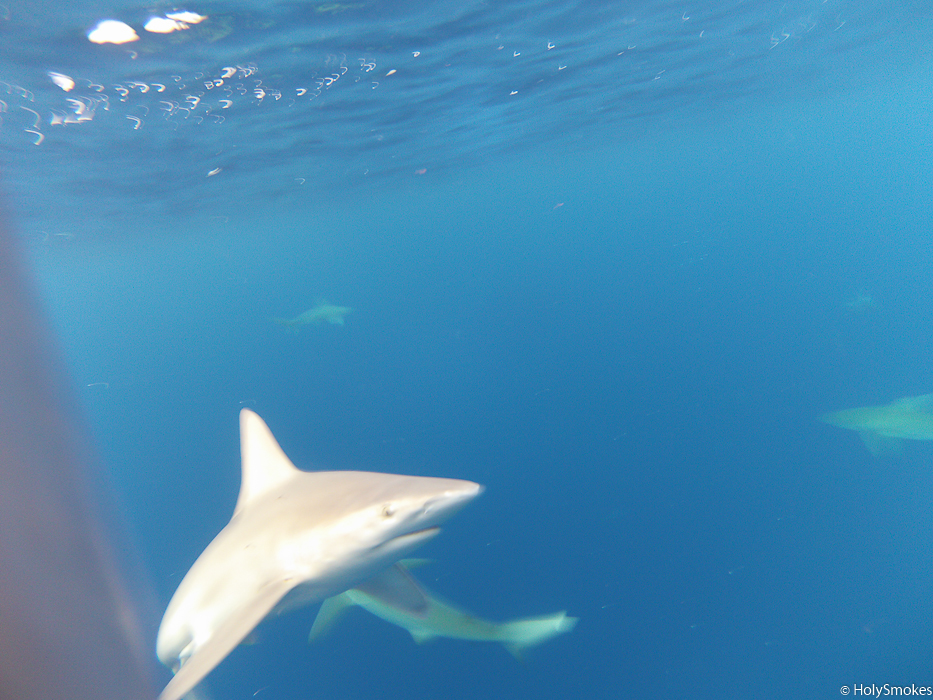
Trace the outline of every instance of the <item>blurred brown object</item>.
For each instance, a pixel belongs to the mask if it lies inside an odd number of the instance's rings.
[[[150,686],[148,654],[144,651],[137,610],[127,587],[99,504],[107,499],[91,493],[90,480],[95,462],[69,394],[63,365],[19,261],[15,242],[0,220],[0,700],[139,700],[156,697]]]

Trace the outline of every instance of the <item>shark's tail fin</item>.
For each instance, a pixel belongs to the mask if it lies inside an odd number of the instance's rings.
[[[524,650],[542,643],[554,637],[571,631],[578,622],[578,618],[567,616],[566,611],[550,615],[516,620],[504,623],[500,627],[502,644],[516,658],[521,659]]]

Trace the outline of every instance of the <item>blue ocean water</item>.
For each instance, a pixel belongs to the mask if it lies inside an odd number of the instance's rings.
[[[931,7],[921,2],[729,2],[707,5],[660,2],[202,3],[183,7],[95,2],[13,2],[0,9],[0,160],[6,197],[124,519],[150,580],[137,582],[153,647],[161,613],[186,570],[231,515],[239,484],[238,412],[245,405],[263,416],[292,460],[302,468],[350,468],[473,479],[487,490],[418,554],[434,561],[416,573],[432,590],[483,617],[500,620],[567,610],[580,624],[517,662],[497,645],[443,640],[417,647],[404,631],[356,610],[324,641],[306,644],[314,608],[268,620],[207,678],[213,698],[727,698],[838,697],[842,685],[931,685],[933,447],[911,441],[897,458],[877,458],[850,432],[817,422],[823,412],[931,392],[931,125]],[[344,325],[312,325],[293,335],[268,319],[298,315],[321,299],[353,308]],[[90,44],[86,31],[106,17],[130,23],[142,39],[119,46]],[[166,36],[142,31],[146,18],[175,9],[200,12],[206,21]],[[50,70],[75,80],[67,93],[49,79]]]

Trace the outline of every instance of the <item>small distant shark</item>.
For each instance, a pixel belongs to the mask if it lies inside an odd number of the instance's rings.
[[[858,431],[861,438],[869,450],[877,456],[898,451],[903,439],[920,440],[933,440],[933,394],[902,398],[886,405],[848,409],[826,414],[820,417],[821,421],[835,426]]]
[[[312,324],[318,324],[324,321],[337,325],[344,325],[344,317],[351,312],[352,308],[332,305],[320,299],[314,307],[291,319],[277,318],[270,318],[274,322],[283,326],[296,333],[301,327]]]
[[[190,691],[248,635],[291,592],[304,603],[326,599],[355,586],[390,567],[440,532],[438,525],[480,494],[482,486],[461,480],[348,471],[300,472],[289,460],[260,416],[245,408],[240,413],[242,483],[232,519],[201,554],[181,582],[167,608],[157,635],[157,657],[176,672],[158,700],[178,700]]]
[[[566,612],[499,623],[483,620],[436,599],[417,582],[409,572],[409,566],[416,562],[399,562],[392,567],[350,590],[324,601],[309,635],[309,641],[314,641],[327,632],[340,614],[350,606],[357,605],[377,616],[408,631],[416,642],[420,644],[438,637],[477,641],[491,641],[501,643],[513,655],[520,658],[524,649],[540,644],[558,635],[571,631],[578,622],[577,618],[567,616]]]

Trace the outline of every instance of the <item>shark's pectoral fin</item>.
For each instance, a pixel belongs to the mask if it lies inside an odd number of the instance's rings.
[[[433,563],[434,559],[424,558],[410,558],[408,559],[403,559],[396,563],[396,565],[408,570],[419,568]]]
[[[345,323],[344,318],[339,315],[328,316],[328,322],[335,325],[344,325]]]
[[[414,617],[423,617],[429,604],[426,594],[403,566],[397,564],[365,581],[352,590],[327,599],[322,604],[309,635],[309,642],[314,641],[327,633],[340,616],[348,607],[356,604],[353,595],[356,590],[375,601],[383,607],[401,611]]]
[[[403,566],[397,564],[358,585],[356,589],[371,597],[386,607],[392,608],[415,617],[423,617],[428,609],[429,603],[427,595],[410,574]]]
[[[346,592],[324,600],[319,610],[309,634],[308,641],[312,642],[316,641],[328,632],[347,608],[355,604]]]
[[[299,582],[296,578],[277,582],[267,585],[253,601],[249,607],[238,614],[230,616],[226,622],[213,631],[209,640],[199,647],[195,652],[181,667],[159,696],[158,700],[179,700],[190,691],[212,670],[258,625],[275,606]]]
[[[900,454],[902,447],[903,441],[897,438],[887,437],[879,434],[873,431],[860,431],[859,434],[863,442],[871,453],[877,457],[888,457]]]

